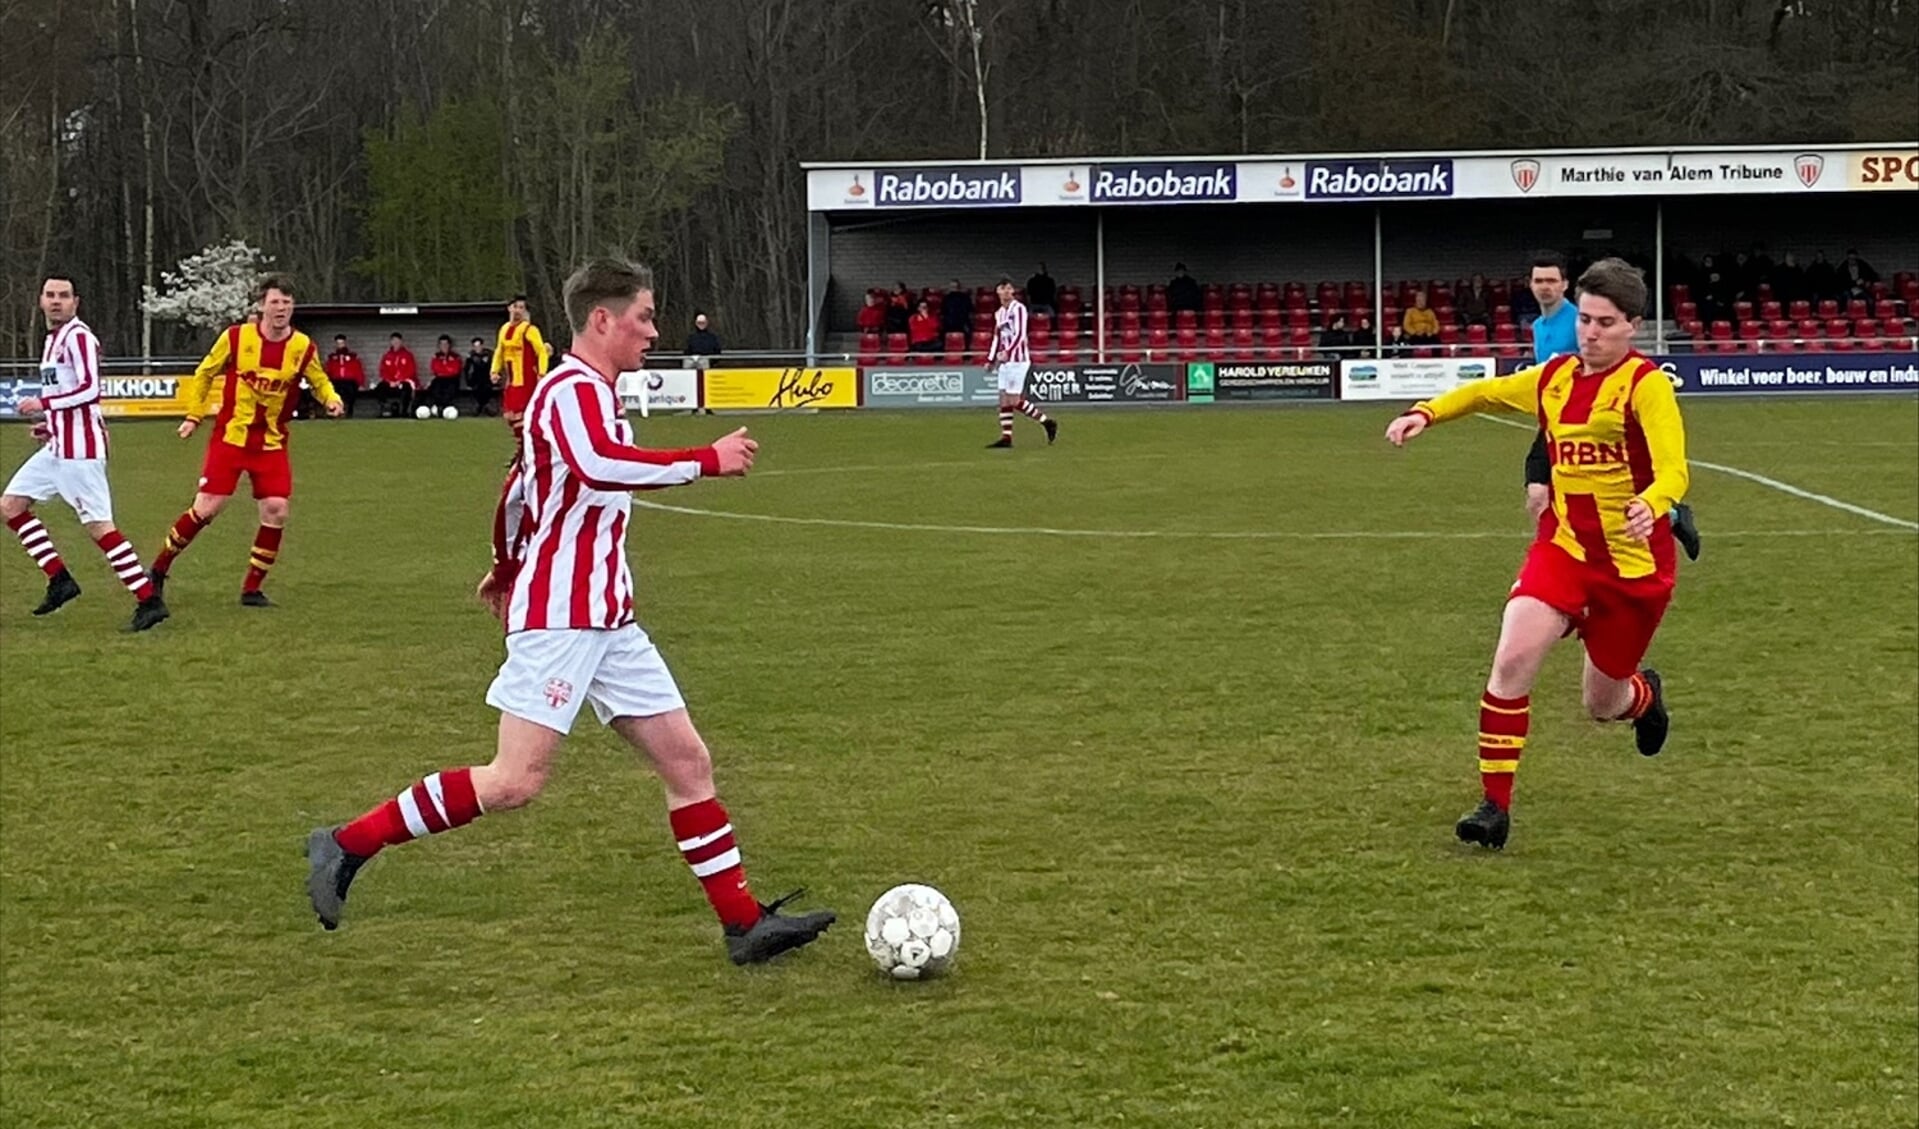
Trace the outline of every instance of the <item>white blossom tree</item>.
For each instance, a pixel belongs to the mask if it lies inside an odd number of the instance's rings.
[[[201,330],[217,331],[245,317],[257,280],[274,260],[242,240],[236,239],[211,246],[182,260],[174,270],[161,272],[161,287],[144,286],[143,310],[151,318],[180,322]]]

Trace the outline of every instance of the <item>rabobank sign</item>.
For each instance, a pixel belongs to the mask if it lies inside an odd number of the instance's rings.
[[[1233,202],[1237,195],[1237,167],[1235,163],[1158,162],[1154,163],[1102,164],[1093,169],[1090,198],[1094,203]]]
[[[1020,169],[1016,166],[950,166],[934,167],[879,169],[875,175],[875,207],[967,207],[1017,205],[1022,202]]]
[[[1306,167],[1305,196],[1309,199],[1444,198],[1454,196],[1454,162],[1450,159],[1421,159],[1401,161],[1364,160],[1309,162]]]

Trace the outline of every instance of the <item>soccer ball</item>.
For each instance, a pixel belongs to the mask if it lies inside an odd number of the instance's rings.
[[[913,980],[935,976],[951,969],[960,940],[960,922],[955,908],[944,894],[930,886],[910,883],[897,886],[883,893],[868,912],[864,939],[870,955],[881,970],[896,979]]]
[[[459,417],[459,413],[456,407],[449,405],[442,410],[442,418],[449,420],[454,420]]]
[[[423,405],[416,408],[415,415],[417,419],[424,420],[432,418],[433,413],[430,407]]]

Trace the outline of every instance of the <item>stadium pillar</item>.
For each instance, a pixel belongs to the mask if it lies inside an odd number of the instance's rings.
[[[1383,207],[1376,204],[1374,211],[1374,236],[1373,273],[1375,345],[1374,357],[1383,357],[1384,327],[1383,313],[1384,309],[1383,234]]]
[[[1103,364],[1106,360],[1105,257],[1104,209],[1096,209],[1096,354],[1099,362]]]
[[[824,213],[812,212],[808,218],[807,251],[807,302],[808,306],[805,345],[807,367],[817,367],[825,299],[831,276],[830,263],[831,226]]]
[[[1665,317],[1664,250],[1664,217],[1663,200],[1655,200],[1655,222],[1654,285],[1655,342],[1657,352],[1663,355],[1666,350]]]

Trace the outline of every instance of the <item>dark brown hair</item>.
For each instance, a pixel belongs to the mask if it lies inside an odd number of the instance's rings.
[[[1582,296],[1589,294],[1607,299],[1629,318],[1643,317],[1648,293],[1643,272],[1620,258],[1606,258],[1593,263],[1579,278],[1577,288]]]
[[[648,266],[622,259],[604,258],[589,261],[574,271],[564,283],[563,300],[569,323],[575,334],[584,332],[592,309],[602,307],[621,312],[642,291],[651,291],[654,286],[653,272]]]

